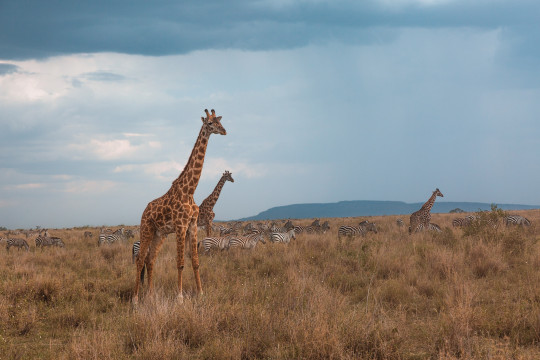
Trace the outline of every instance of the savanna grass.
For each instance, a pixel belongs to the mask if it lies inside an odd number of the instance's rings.
[[[133,310],[130,301],[136,273],[131,261],[131,245],[133,241],[97,247],[97,228],[92,239],[83,239],[84,229],[64,229],[50,232],[64,239],[67,247],[36,250],[32,240],[30,253],[0,250],[0,358],[81,359],[158,359],[169,358],[214,359],[522,359],[540,358],[540,323],[540,263],[539,232],[534,224],[540,222],[540,211],[521,212],[534,223],[530,228],[494,228],[456,229],[451,227],[452,214],[433,214],[432,221],[440,225],[443,232],[412,234],[396,226],[396,216],[368,218],[378,224],[380,233],[338,241],[337,228],[343,224],[357,224],[361,218],[330,219],[331,232],[318,235],[300,235],[289,244],[259,244],[252,250],[217,251],[200,257],[204,296],[197,296],[189,256],[186,260],[184,304],[176,302],[176,244],[172,237],[167,240],[158,257],[155,269],[155,293],[151,296],[144,287],[138,307]],[[295,224],[308,225],[313,220],[296,220]]]

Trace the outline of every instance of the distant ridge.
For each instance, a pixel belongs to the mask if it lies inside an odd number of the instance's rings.
[[[359,200],[355,201],[342,201],[335,203],[324,203],[296,204],[274,207],[262,212],[257,215],[241,219],[242,221],[284,219],[289,218],[295,219],[310,218],[356,217],[365,216],[399,215],[410,214],[420,208],[424,202],[418,203],[408,203],[397,201],[380,201]],[[448,213],[452,210],[458,208],[468,212],[474,212],[480,210],[491,210],[491,204],[475,202],[441,202],[435,202],[432,213]],[[520,210],[539,209],[540,206],[536,205],[504,204],[497,204],[498,207],[504,210]]]

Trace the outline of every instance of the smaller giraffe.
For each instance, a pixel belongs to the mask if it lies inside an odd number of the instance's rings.
[[[425,204],[417,211],[411,214],[410,218],[410,222],[409,233],[417,232],[423,229],[427,229],[429,227],[431,216],[430,212],[437,196],[444,197],[438,188],[434,192]]]
[[[210,237],[212,229],[212,222],[215,216],[213,209],[219,197],[221,191],[226,181],[234,182],[232,175],[229,171],[225,171],[220,179],[217,184],[213,192],[203,201],[199,207],[199,213],[197,226],[205,226],[207,236]]]

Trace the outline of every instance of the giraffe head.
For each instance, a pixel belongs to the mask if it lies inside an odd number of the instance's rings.
[[[223,178],[224,177],[226,181],[234,182],[234,179],[232,177],[232,173],[230,173],[230,172],[226,170],[223,174]]]
[[[437,187],[436,189],[433,193],[437,196],[444,197],[444,196]]]
[[[220,122],[222,116],[216,116],[215,113],[214,109],[211,110],[211,114],[209,113],[207,109],[205,109],[206,117],[201,117],[203,124],[207,129],[210,133],[217,134],[226,135],[226,131]]]

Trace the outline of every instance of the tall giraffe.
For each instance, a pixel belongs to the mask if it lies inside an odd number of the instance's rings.
[[[205,226],[206,230],[207,236],[211,236],[211,230],[212,222],[215,216],[213,209],[219,197],[221,191],[226,181],[234,182],[232,175],[229,171],[225,171],[220,179],[217,184],[213,192],[203,201],[199,207],[199,215],[198,219],[197,226]]]
[[[188,161],[179,177],[173,181],[171,188],[162,196],[150,202],[142,214],[140,229],[140,248],[136,263],[137,267],[136,281],[132,301],[135,306],[138,302],[138,296],[140,284],[140,277],[145,265],[147,270],[149,293],[151,293],[153,288],[152,278],[155,259],[167,235],[175,232],[177,244],[178,296],[179,303],[183,301],[182,286],[182,273],[184,266],[184,246],[186,238],[191,241],[192,257],[192,264],[198,293],[202,295],[202,288],[199,273],[199,262],[197,250],[197,221],[199,209],[194,200],[193,196],[200,178],[210,134],[217,134],[226,135],[226,131],[220,123],[222,116],[215,116],[215,111],[211,109],[211,114],[205,109],[206,117],[201,117],[203,124]]]
[[[421,229],[428,229],[431,218],[430,212],[437,196],[444,197],[438,188],[434,192],[425,204],[417,211],[411,214],[410,221],[409,234],[419,231]]]

